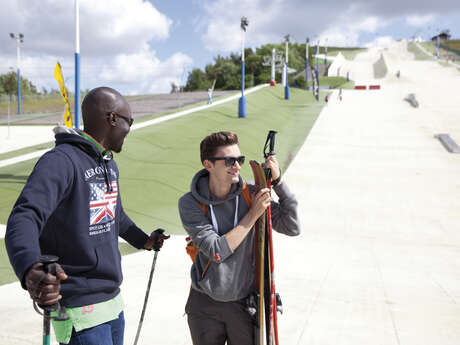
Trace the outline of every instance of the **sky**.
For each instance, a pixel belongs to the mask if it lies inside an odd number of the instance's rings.
[[[194,68],[203,68],[218,55],[228,56],[232,52],[240,52],[242,35],[240,27],[240,17],[247,16],[249,23],[245,37],[245,46],[255,48],[268,43],[280,43],[286,34],[290,34],[293,42],[303,43],[308,36],[311,41],[332,46],[369,46],[395,39],[419,36],[426,40],[433,36],[441,30],[450,29],[452,37],[460,39],[460,0],[349,0],[325,0],[321,1],[293,0],[79,0],[80,16],[80,84],[82,90],[104,85],[112,87],[127,95],[159,93],[168,93],[171,89],[171,83],[184,86],[189,72]],[[59,87],[53,77],[54,68],[58,60],[61,64],[67,88],[73,92],[75,80],[74,62],[75,36],[74,0],[0,0],[0,74],[17,69],[16,42],[8,36],[10,32],[24,34],[24,41],[21,45],[21,73],[41,90]]]

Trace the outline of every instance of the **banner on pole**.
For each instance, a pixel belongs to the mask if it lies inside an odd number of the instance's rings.
[[[58,61],[57,63],[54,72],[54,76],[58,83],[60,88],[60,92],[63,99],[65,103],[64,120],[66,126],[70,128],[72,128],[72,121],[70,111],[70,104],[65,86],[62,74],[61,66]]]
[[[313,65],[311,65],[310,68],[312,76],[312,80],[313,84],[312,87],[312,91],[314,96],[317,101],[319,100],[319,84],[318,75]]]

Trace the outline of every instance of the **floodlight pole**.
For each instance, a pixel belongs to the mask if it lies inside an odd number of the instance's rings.
[[[306,41],[306,48],[305,65],[305,73],[306,87],[307,91],[309,89],[308,84],[308,64],[309,46],[309,38],[307,38]]]
[[[286,39],[285,46],[285,57],[286,55],[285,64],[286,75],[285,94],[285,99],[288,100],[290,99],[290,93],[288,75],[288,51],[289,35],[286,35],[285,38]]]
[[[75,107],[75,118],[74,116],[75,124],[75,128],[79,129],[80,119],[80,55],[80,46],[79,23],[79,0],[75,0],[75,101],[74,99]]]
[[[21,115],[21,86],[20,65],[20,43],[23,43],[24,34],[20,33],[17,35],[13,34],[15,33],[10,33],[11,38],[16,40],[17,46],[17,92],[18,108],[18,112],[17,110],[18,115]]]
[[[246,99],[244,95],[245,79],[245,61],[244,63],[245,57],[244,48],[245,38],[245,34],[247,23],[247,19],[244,17],[241,18],[242,39],[241,72],[241,96],[239,100],[238,115],[239,118],[245,118],[246,116]]]

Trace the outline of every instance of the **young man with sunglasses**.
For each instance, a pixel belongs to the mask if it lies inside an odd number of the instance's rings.
[[[246,299],[254,289],[254,224],[270,204],[272,208],[273,229],[288,236],[295,236],[301,233],[297,217],[297,202],[280,175],[279,165],[275,156],[269,156],[265,162],[265,167],[270,169],[274,181],[273,188],[279,198],[279,202],[272,201],[267,188],[255,193],[253,184],[245,184],[239,173],[246,159],[240,152],[237,134],[230,132],[216,132],[203,139],[200,145],[200,154],[203,167],[193,178],[190,191],[179,199],[179,211],[182,223],[198,251],[191,269],[192,286],[185,309],[188,316],[188,323],[194,345],[245,345],[252,345],[254,340],[252,319],[246,308]],[[248,201],[245,195],[248,187],[251,196]]]
[[[59,301],[66,309],[67,321],[53,321],[56,338],[60,344],[85,345],[123,345],[124,328],[123,301],[120,294],[120,286],[122,281],[121,258],[118,246],[119,236],[138,249],[159,250],[168,237],[158,230],[148,236],[125,214],[120,197],[117,166],[113,159],[112,151],[119,153],[133,122],[129,105],[124,97],[115,90],[107,87],[102,87],[91,90],[81,104],[85,132],[64,127],[56,127],[56,147],[40,158],[19,197],[8,220],[5,242],[10,260],[23,288],[27,289],[32,299],[40,305],[47,306]],[[45,274],[42,263],[38,259],[41,254],[56,255],[59,259],[55,275]]]

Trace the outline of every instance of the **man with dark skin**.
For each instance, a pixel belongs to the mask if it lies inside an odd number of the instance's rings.
[[[57,340],[62,344],[109,345],[123,345],[124,322],[123,305],[119,287],[122,281],[121,258],[118,248],[118,235],[138,249],[159,250],[167,237],[162,230],[156,230],[149,237],[124,213],[120,196],[118,181],[118,169],[111,152],[120,152],[133,121],[129,105],[123,96],[115,90],[107,87],[101,87],[89,91],[82,104],[82,112],[85,132],[56,126],[56,147],[40,158],[30,176],[9,217],[5,241],[11,263],[23,287],[27,290],[34,301],[43,306],[54,304],[59,301],[67,310],[68,321],[53,321]],[[60,263],[56,265],[56,274],[46,274],[38,258],[42,254],[58,255]]]

